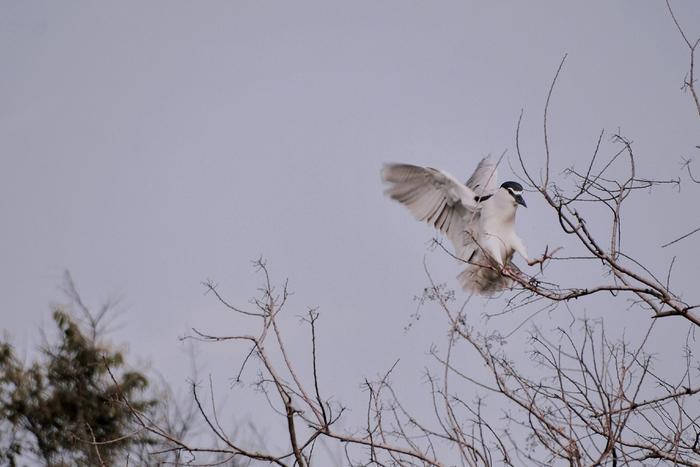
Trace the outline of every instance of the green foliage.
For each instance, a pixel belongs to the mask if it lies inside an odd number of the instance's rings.
[[[50,466],[77,465],[93,466],[123,464],[126,456],[152,443],[152,439],[138,433],[133,421],[131,410],[124,401],[137,411],[147,411],[156,405],[156,401],[147,399],[143,395],[148,385],[147,377],[140,372],[126,371],[123,354],[100,342],[97,321],[91,319],[89,329],[82,329],[75,318],[58,308],[52,316],[58,330],[56,342],[47,344],[36,362],[26,365],[16,357],[15,351],[9,343],[0,341],[0,434],[0,464],[15,465],[21,455],[33,454]]]

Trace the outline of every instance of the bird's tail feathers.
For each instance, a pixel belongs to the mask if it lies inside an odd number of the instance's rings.
[[[464,290],[488,296],[504,290],[510,287],[512,282],[509,278],[504,276],[498,271],[492,268],[476,264],[471,264],[457,276],[461,286]]]

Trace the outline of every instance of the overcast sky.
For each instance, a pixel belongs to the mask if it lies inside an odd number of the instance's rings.
[[[542,161],[542,110],[547,89],[562,56],[569,53],[550,110],[554,170],[586,163],[600,131],[620,131],[634,142],[641,177],[678,178],[682,156],[699,155],[700,125],[689,96],[679,90],[688,66],[688,54],[661,1],[514,2],[394,1],[312,2],[226,1],[108,2],[3,0],[0,4],[0,301],[3,328],[21,350],[38,344],[37,327],[49,323],[49,303],[64,299],[60,290],[64,270],[70,270],[86,302],[96,307],[108,298],[120,298],[113,341],[127,345],[132,357],[159,370],[175,386],[183,384],[188,374],[179,337],[193,327],[232,335],[244,325],[203,294],[201,280],[215,279],[232,302],[245,304],[259,282],[248,262],[263,254],[277,280],[290,279],[290,317],[318,305],[322,314],[328,391],[350,403],[363,398],[356,385],[402,358],[408,374],[423,367],[430,344],[444,342],[446,323],[426,315],[411,333],[403,330],[416,306],[412,299],[427,283],[422,264],[425,254],[437,280],[455,287],[459,266],[445,255],[426,250],[433,233],[383,196],[379,173],[382,162],[401,161],[440,167],[465,180],[481,157],[490,153],[514,155],[515,126],[521,109],[525,110],[522,139],[528,163],[537,169]],[[659,245],[699,225],[698,192],[686,184],[680,192],[668,188],[639,196],[626,213],[626,246],[662,275],[675,254],[677,286],[691,302],[697,282],[698,249],[659,249]],[[545,205],[532,194],[518,216],[518,231],[533,255],[566,242]],[[209,346],[201,351],[202,367],[226,382],[236,355],[228,346]],[[692,38],[700,34],[700,1],[675,1],[676,14]],[[648,318],[612,309],[610,321],[619,329]],[[304,329],[289,320],[290,339],[306,350]],[[557,281],[571,283],[581,272],[560,271]],[[502,181],[514,177],[507,164],[499,169]],[[500,305],[477,300],[475,312]],[[673,322],[667,329],[682,332],[683,325]]]

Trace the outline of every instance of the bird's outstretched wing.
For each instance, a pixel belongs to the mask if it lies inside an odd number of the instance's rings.
[[[393,199],[405,205],[418,220],[427,222],[445,234],[453,243],[458,256],[464,258],[468,251],[468,246],[471,242],[464,236],[470,236],[467,230],[470,219],[477,210],[477,196],[472,189],[459,182],[446,172],[428,167],[423,167],[407,164],[386,164],[382,171],[382,178],[391,185],[384,193]]]
[[[491,158],[491,156],[485,156],[479,163],[474,172],[466,183],[467,187],[471,189],[478,197],[482,197],[491,195],[499,189],[498,182],[497,165]]]

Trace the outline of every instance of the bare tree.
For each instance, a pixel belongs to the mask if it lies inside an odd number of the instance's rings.
[[[317,310],[308,310],[302,322],[308,331],[310,374],[300,372],[304,362],[293,360],[280,319],[290,298],[286,282],[276,287],[264,260],[254,262],[263,282],[250,309],[231,304],[213,281],[204,284],[225,308],[256,324],[252,333],[220,334],[196,329],[186,338],[211,343],[230,342],[247,349],[233,380],[244,382],[251,366],[258,370],[251,384],[263,394],[286,436],[285,449],[256,448],[222,428],[215,404],[205,405],[201,387],[193,383],[190,389],[199,414],[216,441],[203,444],[175,434],[133,407],[129,407],[141,427],[165,440],[168,453],[188,453],[190,463],[205,463],[212,459],[301,467],[324,463],[318,452],[319,443],[334,444],[344,449],[346,465],[415,466],[568,465],[572,466],[665,465],[700,466],[700,384],[696,382],[700,366],[693,350],[695,329],[700,325],[700,304],[688,302],[671,282],[673,263],[661,276],[624,248],[623,209],[637,193],[680,186],[680,179],[658,179],[638,173],[632,141],[619,132],[599,134],[584,170],[571,167],[561,175],[554,175],[548,123],[550,103],[567,57],[563,58],[549,88],[543,113],[544,161],[534,164],[520,144],[522,112],[516,130],[517,168],[523,183],[546,203],[571,246],[565,256],[560,248],[546,249],[538,260],[540,272],[530,275],[513,268],[485,265],[513,281],[500,314],[513,315],[520,310],[529,310],[519,329],[535,314],[568,308],[577,301],[604,299],[608,309],[626,310],[649,322],[645,333],[635,339],[611,338],[601,321],[574,317],[568,326],[530,328],[526,359],[516,358],[507,344],[508,335],[485,330],[466,313],[468,301],[458,305],[455,293],[435,281],[426,267],[428,285],[419,299],[420,306],[441,310],[448,332],[444,347],[430,349],[435,365],[426,371],[426,406],[431,408],[432,416],[418,415],[416,408],[405,404],[393,381],[395,366],[363,384],[367,399],[363,425],[351,427],[345,423],[346,408],[326,394],[321,384],[318,356],[329,337],[319,333]],[[689,331],[676,339],[682,347],[683,370],[673,376],[658,366],[658,358],[648,348],[660,318],[681,318]],[[555,265],[591,265],[596,273],[578,277],[573,284],[560,284],[548,271]],[[690,42],[667,1],[669,14],[690,51],[690,70],[684,84],[700,113],[694,78],[694,53],[699,41]]]
[[[681,88],[685,92],[690,92],[691,96],[699,117],[700,117],[700,99],[696,88],[695,69],[695,52],[700,42],[700,37],[691,42],[683,28],[682,28],[675,15],[668,0],[666,0],[667,8],[670,16],[689,52],[689,68]],[[700,184],[700,180],[695,177],[692,172],[691,167],[693,161],[693,157],[683,157],[682,165],[687,171],[690,180],[696,184]],[[691,236],[700,231],[700,226],[685,234],[664,244],[662,248],[667,247],[686,238]],[[700,145],[696,145],[695,149],[700,150]]]
[[[170,452],[187,452],[196,463],[201,455],[225,455],[226,460],[245,459],[278,465],[313,465],[318,441],[339,443],[345,449],[347,465],[555,465],[627,465],[653,459],[677,465],[698,465],[700,428],[697,396],[700,386],[691,384],[699,370],[689,343],[686,348],[685,371],[674,380],[654,371],[654,358],[644,350],[655,320],[638,343],[609,339],[600,321],[577,320],[569,327],[550,331],[536,328],[531,331],[529,357],[536,366],[515,364],[507,355],[504,337],[497,333],[484,333],[468,321],[463,306],[456,308],[454,294],[431,280],[422,297],[423,306],[433,305],[442,310],[449,330],[446,348],[430,350],[438,366],[425,374],[430,389],[426,401],[433,409],[434,416],[424,420],[414,414],[415,408],[405,406],[392,382],[393,367],[375,380],[364,380],[367,397],[365,425],[351,430],[340,423],[346,408],[328,399],[319,384],[317,311],[309,310],[303,323],[309,329],[311,378],[303,381],[298,362],[291,361],[279,320],[289,295],[285,283],[278,290],[272,283],[265,261],[255,262],[264,279],[259,297],[253,300],[254,309],[237,308],[220,295],[214,283],[206,284],[226,308],[259,322],[255,334],[215,335],[194,329],[190,338],[212,343],[237,342],[249,349],[237,372],[237,382],[248,365],[254,365],[259,370],[253,384],[264,393],[272,411],[277,414],[288,436],[289,449],[279,452],[251,449],[222,428],[215,405],[205,406],[199,386],[193,383],[191,389],[200,414],[218,442],[203,447],[173,436],[134,409],[142,426],[170,442]],[[502,415],[495,420],[484,415],[484,397],[471,397],[482,392],[499,405]],[[480,361],[488,371],[479,377],[473,371],[473,361]]]

